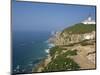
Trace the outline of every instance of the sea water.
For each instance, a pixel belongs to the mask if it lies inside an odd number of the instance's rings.
[[[36,64],[38,64],[41,60],[45,58],[49,52],[49,47],[50,49],[53,45],[47,42],[46,41],[50,38],[50,34],[52,34],[48,31],[13,31],[12,36],[12,69],[13,73],[27,73],[32,72],[32,69],[35,68]]]

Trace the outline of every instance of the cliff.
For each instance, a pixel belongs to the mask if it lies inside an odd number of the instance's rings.
[[[65,29],[61,32],[58,32],[56,33],[54,38],[53,39],[54,44],[57,45],[68,45],[74,43],[80,42],[86,40],[90,40],[88,39],[92,40],[90,39],[95,39],[95,25],[87,25],[81,24],[77,24],[73,26]]]
[[[50,53],[47,58],[48,59],[45,59],[43,63],[45,65],[42,65],[38,70],[37,68],[37,72],[43,72],[60,71],[76,70],[85,69],[95,69],[95,57],[96,49],[95,51],[96,38],[95,25],[91,24],[86,25],[85,23],[85,25],[80,23],[81,24],[77,24],[72,26],[65,29],[61,32],[56,32],[56,34],[48,40],[56,45],[50,49]]]

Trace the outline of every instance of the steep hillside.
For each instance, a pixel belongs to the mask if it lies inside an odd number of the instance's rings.
[[[95,69],[95,52],[96,54],[95,46],[96,42],[95,31],[95,25],[86,25],[79,23],[81,24],[77,24],[72,26],[65,29],[61,32],[57,32],[54,36],[49,39],[49,41],[55,44],[55,47],[53,47],[50,49],[50,53],[47,58],[46,58],[42,64],[37,70],[37,72],[43,72],[60,71],[76,70],[85,69]]]

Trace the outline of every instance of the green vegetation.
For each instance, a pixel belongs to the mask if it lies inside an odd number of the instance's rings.
[[[54,46],[56,47],[52,47],[50,50],[50,54],[51,56],[55,55],[56,52],[61,53],[63,49],[64,50],[66,49],[59,46]]]
[[[66,32],[72,34],[81,34],[88,33],[95,30],[96,26],[95,24],[89,24],[85,25],[81,23],[77,24],[75,24],[75,25],[70,27],[63,30],[61,34],[64,32]]]
[[[63,57],[63,54],[61,57],[61,55],[56,58],[57,59],[52,60],[52,62],[51,62],[44,68],[43,72],[47,72],[56,71],[61,71],[74,70],[79,70],[80,67],[79,66],[76,62],[72,61],[74,60],[70,58]]]
[[[51,71],[67,71],[67,70],[79,70],[80,67],[79,66],[76,62],[75,63],[73,59],[70,58],[68,56],[74,56],[74,55],[77,55],[77,50],[67,50],[67,51],[61,54],[59,54],[55,59],[52,59],[52,61],[44,68],[43,72],[51,72]],[[51,55],[55,55],[56,51],[58,52],[61,53],[61,51],[63,48],[60,47],[58,46],[53,47],[52,50],[50,51],[51,52]],[[60,52],[59,52],[60,51]]]
[[[53,47],[50,49],[50,55],[53,56],[56,52],[57,51],[61,49],[57,46]]]
[[[75,50],[71,51],[73,50],[69,50],[62,55],[67,56],[72,56],[77,55],[77,50]]]

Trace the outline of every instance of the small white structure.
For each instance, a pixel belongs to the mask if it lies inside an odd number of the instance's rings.
[[[94,19],[93,21],[90,15],[89,17],[81,23],[86,24],[96,24]]]

